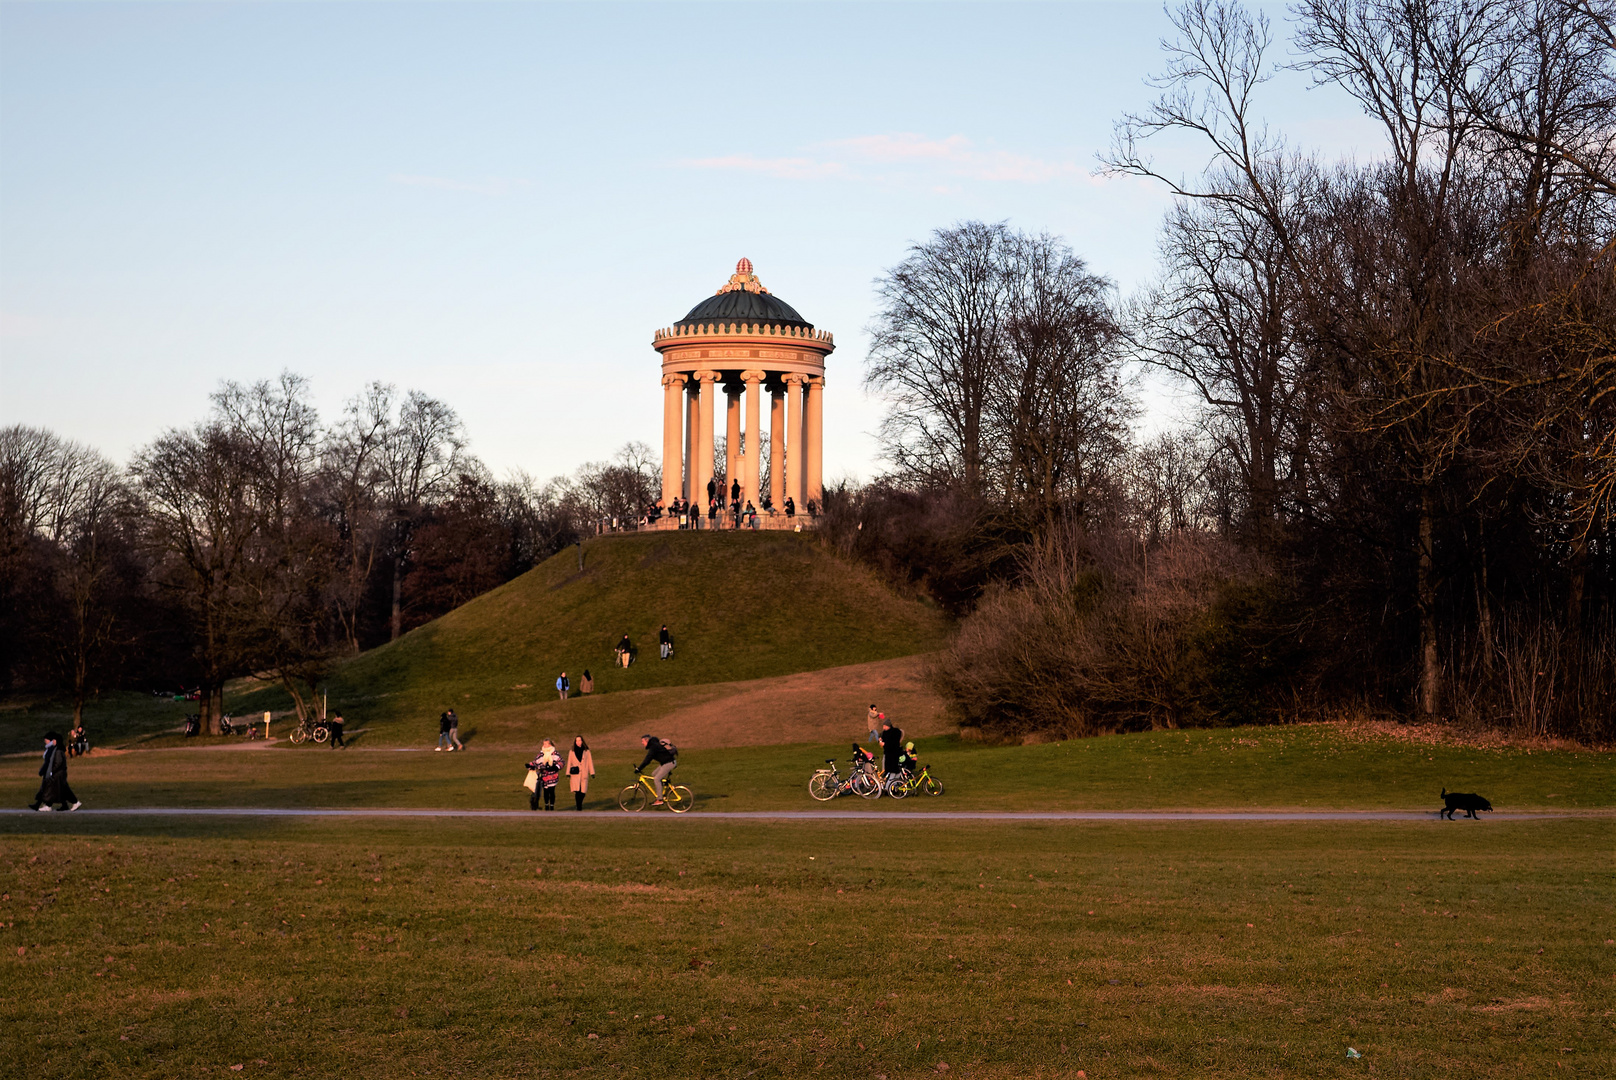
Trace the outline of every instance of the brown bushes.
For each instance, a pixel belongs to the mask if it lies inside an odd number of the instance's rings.
[[[1073,529],[1031,546],[1018,585],[990,590],[933,667],[933,681],[952,703],[962,724],[988,737],[1022,739],[1043,733],[1069,737],[1112,731],[1270,720],[1286,716],[1295,695],[1296,646],[1283,615],[1282,596],[1272,577],[1230,543],[1207,534],[1186,532],[1148,549],[1120,534],[1090,536]]]

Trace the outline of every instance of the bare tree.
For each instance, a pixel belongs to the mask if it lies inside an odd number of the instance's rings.
[[[387,526],[383,497],[388,449],[393,430],[394,386],[375,381],[345,405],[343,419],[327,435],[322,451],[328,495],[333,505],[341,543],[338,572],[334,582],[334,606],[351,654],[360,652],[359,624],[360,612],[380,554]]]
[[[1240,472],[1249,535],[1261,548],[1271,545],[1285,483],[1301,478],[1284,476],[1287,466],[1305,460],[1303,411],[1307,366],[1296,284],[1279,233],[1262,214],[1254,213],[1249,190],[1242,198],[1192,201],[1182,198],[1168,216],[1161,243],[1163,274],[1132,306],[1132,319],[1139,358],[1173,373],[1193,387],[1205,406],[1227,419],[1228,448]],[[1262,164],[1274,208],[1286,216],[1285,231],[1293,235],[1306,227],[1301,219],[1317,182],[1310,161],[1277,157]],[[1244,176],[1225,168],[1209,187],[1248,188]]]
[[[911,247],[907,258],[876,282],[881,307],[871,327],[872,338],[865,384],[892,404],[881,430],[883,451],[901,475],[923,480],[957,482],[973,496],[983,492],[985,466],[992,453],[986,422],[988,399],[996,374],[1008,288],[1005,269],[1009,231],[1004,223],[967,222],[954,228],[937,230],[928,242]]]
[[[395,641],[402,631],[403,585],[413,523],[428,503],[447,496],[461,467],[465,440],[460,420],[449,406],[419,391],[408,392],[387,440],[383,461],[386,500],[391,519],[391,556],[392,573],[391,636]]]
[[[1120,380],[1119,328],[1109,305],[1110,282],[1088,272],[1085,262],[1052,236],[1013,234],[1006,235],[1001,246],[1007,283],[999,351],[1001,359],[990,382],[986,411],[996,453],[993,462],[1008,504],[1025,510],[1046,529],[1067,511],[1079,515],[1088,496],[1088,485],[1125,452],[1126,426],[1135,409]]]
[[[240,613],[251,545],[257,533],[254,453],[248,440],[216,420],[186,431],[171,430],[137,453],[131,468],[146,506],[146,536],[159,563],[159,580],[175,591],[191,623],[192,648],[202,691],[202,715],[209,732],[217,734],[223,711],[223,690],[226,680],[250,669],[250,643],[245,639]]]

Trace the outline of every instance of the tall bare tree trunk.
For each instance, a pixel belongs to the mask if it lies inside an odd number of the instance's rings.
[[[397,641],[401,634],[401,560],[395,559],[393,565],[391,618],[391,640]]]
[[[1427,485],[1422,491],[1419,516],[1419,537],[1420,545],[1417,580],[1420,638],[1420,710],[1427,718],[1436,715],[1441,707],[1440,664],[1436,628],[1436,594],[1433,551],[1434,513],[1434,495]]]
[[[1484,521],[1478,524],[1478,541],[1477,568],[1475,578],[1479,642],[1484,670],[1491,674],[1493,669],[1495,644],[1488,575],[1488,556]]]

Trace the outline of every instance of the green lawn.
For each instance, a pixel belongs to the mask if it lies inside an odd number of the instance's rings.
[[[1575,810],[1616,807],[1616,772],[1611,753],[1480,749],[1356,737],[1328,724],[1290,727],[1144,733],[1024,747],[989,747],[948,738],[919,740],[923,759],[948,788],[943,798],[869,803],[845,797],[830,806],[915,814],[934,809],[985,810],[1223,808],[1279,808],[1436,810],[1440,788],[1482,792],[1500,809]],[[538,731],[526,747],[486,747],[473,732],[465,753],[366,751],[364,734],[350,751],[278,745],[263,749],[174,749],[83,759],[69,766],[74,789],[89,806],[355,806],[517,808],[525,805],[523,764],[537,747]],[[807,777],[828,756],[847,761],[849,746],[778,746],[686,751],[677,775],[696,792],[700,812],[817,807],[807,795]],[[37,758],[0,760],[0,804],[22,807],[35,792]],[[591,806],[606,808],[640,754],[601,750]],[[567,733],[548,731],[561,744]]]
[[[1616,994],[1611,895],[1612,824],[1606,820],[1511,822],[1449,827],[1420,823],[1096,825],[727,822],[713,815],[671,821],[556,814],[521,821],[144,820],[35,815],[0,817],[0,933],[8,975],[0,985],[0,1046],[9,1074],[34,1078],[216,1076],[419,1076],[924,1077],[1049,1077],[1280,1077],[1519,1078],[1608,1073]]]

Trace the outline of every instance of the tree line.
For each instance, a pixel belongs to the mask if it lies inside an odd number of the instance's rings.
[[[1288,57],[1265,18],[1227,0],[1192,0],[1176,10],[1156,101],[1119,121],[1104,171],[1165,183],[1176,197],[1160,231],[1158,276],[1124,301],[1058,239],[975,221],[937,232],[882,278],[867,383],[892,404],[881,438],[891,470],[883,491],[844,493],[843,518],[866,526],[839,541],[931,583],[969,617],[939,679],[969,721],[1013,734],[1313,714],[1354,706],[1590,738],[1615,735],[1612,515],[1616,491],[1616,289],[1611,209],[1616,186],[1616,32],[1605,0],[1303,0],[1291,9]],[[1384,135],[1371,161],[1331,161],[1270,131],[1257,105],[1279,62],[1348,92]],[[1135,363],[1165,371],[1199,400],[1196,429],[1137,450],[1124,437],[1131,409],[1123,375]],[[1200,175],[1174,177],[1148,153],[1162,139],[1211,159]],[[877,504],[908,525],[868,527]]]
[[[107,687],[200,688],[202,716],[216,732],[227,680],[250,675],[282,685],[302,716],[332,663],[396,637],[513,577],[593,531],[595,520],[637,514],[653,497],[660,476],[647,446],[630,442],[617,457],[541,485],[520,472],[498,482],[467,448],[463,425],[451,407],[425,394],[375,382],[346,404],[334,422],[321,422],[305,378],[288,372],[272,382],[222,384],[204,420],[163,433],[121,468],[94,449],[21,424],[0,430],[0,674],[8,688],[67,690],[79,716],[86,700]]]

